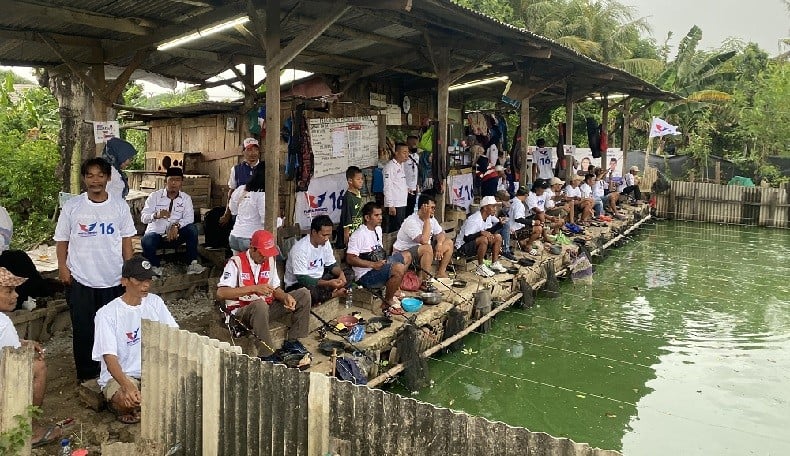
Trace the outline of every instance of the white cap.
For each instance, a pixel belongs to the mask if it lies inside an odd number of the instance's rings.
[[[251,146],[259,146],[259,141],[256,139],[251,137],[249,138],[244,139],[242,144],[244,149],[245,149]]]
[[[634,171],[639,172],[639,167],[635,165],[630,167],[629,171],[632,172]]]
[[[480,203],[480,207],[486,206],[489,205],[496,205],[497,203],[496,198],[493,196],[486,196],[481,199]]]
[[[552,177],[551,182],[550,180],[550,185],[564,185],[565,183],[564,181],[556,177]]]
[[[505,169],[504,166],[500,165],[498,165],[495,167],[495,171],[497,172],[501,172],[506,170]]]

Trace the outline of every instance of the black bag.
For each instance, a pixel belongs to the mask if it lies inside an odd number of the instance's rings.
[[[356,385],[367,385],[367,379],[365,375],[359,367],[357,363],[353,358],[347,357],[336,358],[336,377],[342,380],[349,381]]]
[[[376,262],[386,260],[387,256],[386,253],[380,245],[376,245],[371,252],[361,253],[359,254],[359,258],[366,261]]]
[[[219,220],[225,212],[225,207],[215,207],[208,212],[204,218],[205,246],[212,248],[229,248],[229,236],[233,226],[233,221],[231,220],[227,225],[223,226],[219,224]]]

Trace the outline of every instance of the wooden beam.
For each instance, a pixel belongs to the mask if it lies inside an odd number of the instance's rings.
[[[265,139],[265,147],[262,154],[267,166],[267,178],[265,184],[265,202],[266,206],[264,227],[272,233],[276,233],[277,221],[280,211],[279,197],[280,189],[281,158],[280,147],[280,130],[281,126],[280,111],[281,107],[280,98],[281,89],[278,78],[277,83],[267,86],[266,99],[266,121],[267,133]],[[265,67],[267,74],[279,78],[281,67],[277,65],[277,58],[283,55],[280,49],[280,0],[268,0],[266,6],[266,23],[265,46],[267,50]]]
[[[141,49],[137,51],[131,61],[114,82],[112,86],[108,90],[108,98],[111,100],[117,100],[119,96],[120,96],[134,71],[142,64],[151,53],[154,50],[150,48],[148,49]]]
[[[350,37],[369,40],[390,46],[400,48],[417,49],[417,45],[407,41],[377,34],[372,32],[368,32],[344,25],[336,23],[331,26],[331,31]],[[318,17],[313,17],[303,14],[297,14],[294,19],[303,24],[311,24],[317,21]]]
[[[218,2],[210,2],[195,0],[168,0],[175,3],[179,3],[199,7],[205,7],[209,8],[211,7],[218,6]]]
[[[573,87],[570,82],[566,82],[565,113],[565,121],[566,125],[565,132],[565,145],[573,145],[573,130],[574,108]],[[566,162],[566,172],[565,181],[570,182],[573,173],[572,158],[571,156]]]
[[[449,74],[449,80],[451,85],[470,72],[487,59],[488,55],[484,54],[475,61],[471,62],[456,70]]]
[[[539,48],[537,49],[522,49],[517,52],[516,51],[516,55],[523,57],[543,59],[548,59],[552,56],[552,52],[550,48]]]
[[[521,99],[520,116],[520,131],[521,141],[519,150],[521,167],[520,172],[520,177],[519,181],[521,186],[527,187],[528,183],[532,181],[532,173],[531,164],[528,163],[529,139],[530,117],[530,97],[525,97]]]
[[[297,0],[294,4],[292,8],[281,18],[280,23],[281,27],[284,27],[294,16],[296,12],[300,7],[302,3],[302,0]]]
[[[439,70],[434,53],[432,41],[431,37],[427,31],[423,31],[422,35],[426,45],[427,51],[427,56],[433,68],[435,73],[439,74]]]
[[[101,40],[94,38],[76,35],[72,35],[51,33],[46,34],[62,46],[85,47],[101,47]],[[28,30],[24,31],[13,30],[5,28],[0,28],[0,39],[7,40],[13,40],[29,42],[42,42],[37,31]]]
[[[403,11],[410,12],[412,8],[412,0],[349,0],[349,5],[362,8],[387,10],[396,11]]]
[[[256,36],[258,36],[256,40],[259,48],[266,54],[266,42],[265,38],[266,26],[266,19],[265,15],[260,13],[253,0],[246,0],[246,7],[248,18],[249,18]]]
[[[225,85],[230,85],[241,80],[237,75],[236,77],[214,81],[207,81],[194,87],[190,88],[190,90],[201,90],[220,86]]]
[[[41,40],[46,43],[55,54],[67,65],[71,72],[81,80],[85,85],[89,87],[94,94],[96,96],[111,104],[112,103],[97,82],[87,75],[87,68],[70,58],[57,43],[46,35],[41,33],[38,34]]]
[[[442,48],[438,50],[437,60],[438,68],[437,74],[438,78],[437,85],[437,133],[438,138],[437,145],[438,150],[433,152],[439,154],[439,163],[443,164],[447,163],[448,146],[449,116],[449,86],[451,85],[449,64],[450,62],[450,50],[447,48]],[[440,192],[437,196],[436,218],[441,222],[444,221],[446,190],[445,192],[446,180],[439,184]],[[446,168],[438,171],[441,174],[446,173]]]
[[[604,93],[601,100],[602,108],[601,120],[602,132],[608,136],[609,107],[608,102],[608,94]],[[601,150],[600,168],[606,169],[608,165],[607,160],[607,150]],[[624,163],[620,163],[621,167]]]
[[[27,16],[34,17],[37,24],[44,20],[49,20],[59,23],[70,23],[84,25],[96,28],[144,36],[151,33],[151,29],[141,26],[139,21],[127,18],[120,18],[62,6],[55,7],[29,3],[16,0],[0,0],[0,7],[7,15],[16,16]]]
[[[267,50],[267,64],[279,68],[285,67],[289,63],[302,51],[320,36],[323,32],[348,11],[351,7],[343,2],[336,5],[329,11],[305,31],[301,33],[284,48],[279,51],[276,55],[269,59]],[[279,13],[278,15],[278,27],[279,25]]]
[[[621,148],[623,152],[623,164],[627,163],[627,156],[630,145],[630,123],[632,118],[631,113],[631,98],[629,97],[624,100],[622,112],[623,118],[623,126],[621,144]]]

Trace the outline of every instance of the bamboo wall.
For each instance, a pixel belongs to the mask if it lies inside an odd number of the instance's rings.
[[[786,228],[790,226],[790,185],[786,184],[779,188],[731,186],[706,183],[672,181],[668,193],[656,195],[657,213],[660,217],[682,220],[688,220],[730,224],[751,225]]]
[[[19,423],[15,416],[25,416],[28,424],[32,421],[28,414],[28,408],[32,405],[33,383],[32,365],[34,353],[32,347],[13,349],[9,347],[0,348],[0,355],[0,434],[18,427]],[[23,448],[17,454],[21,456],[31,455],[31,448],[30,439],[28,438]]]
[[[342,382],[317,372],[308,373],[262,362],[242,354],[234,347],[186,331],[174,329],[154,322],[143,321],[142,437],[169,448],[177,442],[184,444],[184,454],[223,455],[299,455],[322,456],[327,454],[350,455],[426,455],[502,455],[549,454],[557,456],[616,456],[618,452],[591,448],[587,445],[453,411],[381,391]]]

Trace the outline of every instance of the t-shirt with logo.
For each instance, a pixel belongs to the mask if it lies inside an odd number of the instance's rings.
[[[295,243],[288,255],[285,272],[285,286],[289,287],[297,283],[297,276],[301,275],[319,279],[324,275],[324,269],[335,264],[335,259],[333,250],[330,242],[326,242],[318,247],[314,247],[310,241],[310,237],[308,234]]]
[[[167,194],[167,189],[160,189],[150,194],[146,200],[145,204],[140,216],[141,222],[147,224],[146,234],[150,232],[162,235],[166,234],[171,225],[178,223],[182,228],[194,223],[194,209],[192,199],[188,194],[181,192],[173,199],[169,198]],[[160,210],[165,210],[170,213],[170,217],[155,219],[154,217]]]
[[[519,198],[515,197],[511,200],[511,208],[509,214],[511,222],[510,229],[511,227],[511,233],[515,232],[525,227],[525,225],[516,221],[516,220],[526,218],[526,209],[524,203]]]
[[[547,196],[545,192],[539,196],[534,192],[530,192],[526,200],[526,207],[530,212],[530,214],[535,215],[539,212],[534,209],[537,208],[541,212],[545,212]]]
[[[280,287],[281,283],[276,267],[271,267],[274,262],[270,263],[268,270],[261,272],[262,264],[256,264],[250,255],[248,250],[240,254],[246,255],[251,267],[253,277],[263,277],[269,280],[266,283],[274,289]],[[239,269],[232,257],[226,264],[222,274],[218,283],[218,287],[229,287],[234,288],[244,286],[240,279]],[[244,295],[232,301],[253,301],[262,297],[256,295]],[[260,280],[255,283],[264,283]],[[236,313],[234,308],[233,313]]]
[[[393,245],[393,249],[400,252],[406,251],[415,246],[421,245],[415,239],[422,234],[424,223],[418,213],[413,213],[404,220],[397,234],[396,242]],[[431,217],[430,222],[431,226],[430,233],[432,238],[443,232],[443,229],[435,217]]]
[[[349,233],[353,233],[358,227],[362,225],[364,221],[361,213],[361,209],[363,205],[363,200],[361,195],[348,190],[344,193],[343,200],[343,206],[341,209],[340,221],[337,230],[337,247],[341,248],[345,247],[344,236],[344,229],[349,227]]]
[[[492,215],[484,220],[480,211],[478,210],[468,217],[462,226],[456,238],[456,244],[455,242],[456,249],[460,248],[464,243],[464,238],[474,234],[479,233],[492,227],[498,223],[498,218]]]
[[[109,288],[120,284],[123,261],[122,252],[122,239],[136,235],[136,229],[128,206],[125,201],[114,198],[110,193],[104,202],[99,203],[91,202],[85,192],[78,196],[70,199],[64,204],[55,230],[54,241],[68,241],[67,266],[75,280],[81,284],[93,288]]]
[[[265,203],[265,192],[262,191],[250,192],[246,190],[246,186],[240,186],[233,191],[229,203],[229,209],[232,214],[237,216],[230,234],[237,238],[242,238],[249,239],[255,231],[264,229]]]
[[[140,305],[134,306],[129,305],[120,297],[114,299],[97,311],[95,318],[95,332],[92,359],[101,363],[101,372],[98,382],[102,390],[112,377],[104,360],[104,355],[115,355],[125,375],[139,379],[141,375],[142,319],[155,321],[174,328],[178,325],[160,297],[154,294],[148,293],[142,300]]]
[[[538,178],[545,179],[551,179],[554,175],[552,167],[552,161],[550,148],[537,148],[533,154],[534,160],[537,165],[538,171]]]
[[[358,256],[372,252],[377,247],[383,249],[382,240],[382,230],[380,226],[376,226],[374,230],[370,230],[366,225],[362,225],[350,235],[347,251],[347,254],[352,254]],[[371,268],[353,266],[355,277],[361,277],[373,269]]]

